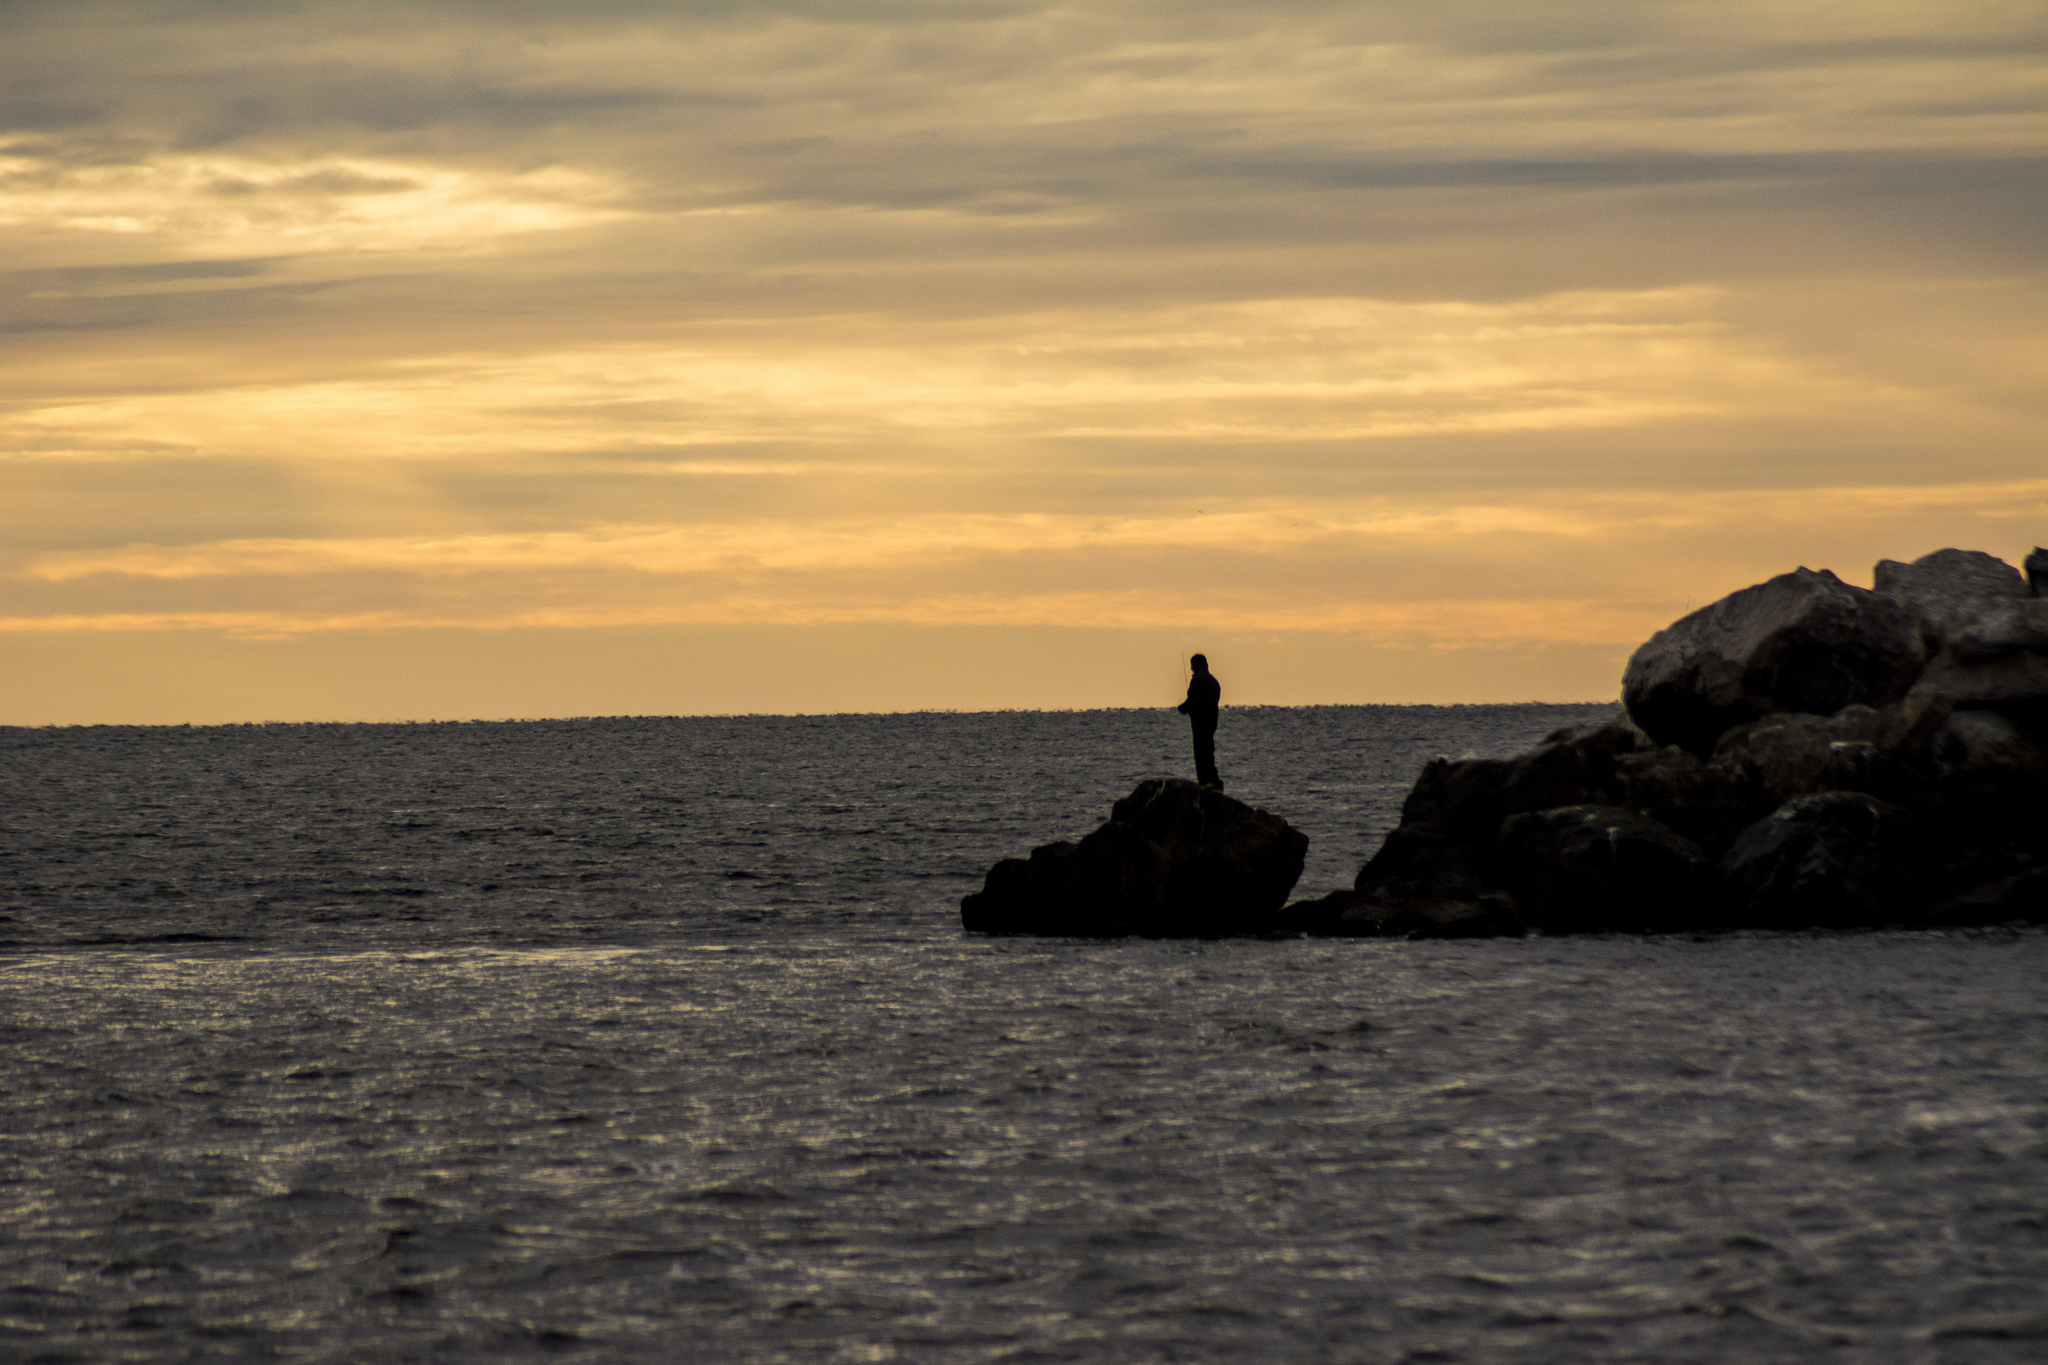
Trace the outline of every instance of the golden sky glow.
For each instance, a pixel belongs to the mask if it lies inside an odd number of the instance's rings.
[[[1801,563],[1867,583],[1872,562],[1958,543],[2016,559],[2048,535],[2041,238],[2048,15],[2037,3],[1109,3],[207,3],[16,2],[0,20],[0,723],[1170,704],[1186,651],[1207,648],[1236,703],[1592,699],[1612,695],[1628,650],[1685,609]]]

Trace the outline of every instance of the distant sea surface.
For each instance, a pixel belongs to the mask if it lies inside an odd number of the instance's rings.
[[[1190,768],[1185,722],[1167,711],[0,730],[0,1361],[619,1361],[2036,1362],[2048,1358],[2048,933],[2038,930],[1415,942],[1001,940],[963,935],[956,906],[996,859],[1091,830],[1139,779]],[[1299,897],[1347,886],[1429,756],[1511,753],[1606,706],[1228,708],[1218,754],[1233,794],[1284,816],[1313,840]]]

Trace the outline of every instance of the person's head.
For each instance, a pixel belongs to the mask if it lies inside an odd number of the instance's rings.
[[[1196,653],[1190,657],[1190,667],[1196,673],[1206,673],[1208,669],[1208,662],[1204,654]]]

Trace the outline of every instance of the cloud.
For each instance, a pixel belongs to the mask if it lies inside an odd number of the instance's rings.
[[[515,356],[445,356],[350,380],[57,402],[23,409],[4,424],[17,448],[42,452],[172,438],[208,455],[282,454],[295,459],[412,458],[716,445],[798,439],[872,451],[894,437],[954,437],[957,461],[980,462],[963,439],[1173,439],[1197,443],[1352,441],[1394,435],[1600,428],[1770,410],[1795,392],[1801,405],[1885,402],[1885,396],[1842,376],[1796,372],[1797,363],[1756,347],[1716,322],[1711,290],[1566,295],[1507,304],[1405,303],[1343,298],[1304,298],[1141,311],[1073,310],[948,325],[870,317],[819,321],[797,332],[707,334],[693,344],[639,345]],[[131,296],[103,302],[123,310],[141,307]]]
[[[1417,649],[1619,643],[1695,600],[1813,557],[1852,567],[1969,536],[2009,554],[2039,506],[2041,282],[2045,18],[2034,4],[1730,3],[950,3],[20,3],[0,18],[0,522],[9,632],[296,631],[840,622],[1328,631]]]
[[[1084,623],[1095,628],[1323,632],[1394,648],[1446,650],[1568,644],[1627,647],[1700,602],[1787,565],[1770,558],[1788,540],[1853,558],[1814,561],[1867,581],[1871,539],[1907,554],[1933,529],[1973,523],[1977,542],[2003,546],[2048,513],[2048,479],[1994,485],[1847,488],[1653,495],[1561,495],[1496,502],[1384,498],[1145,517],[980,514],[774,520],[443,537],[253,539],[46,553],[25,568],[17,601],[39,600],[44,610],[0,620],[0,633],[206,629],[269,637],[351,630],[573,628],[850,623],[1029,628]],[[1808,531],[1814,523],[1852,529],[1823,543]]]
[[[446,170],[351,160],[284,166],[242,158],[163,155],[138,165],[67,166],[18,155],[0,159],[0,187],[12,182],[17,191],[0,204],[0,228],[35,234],[113,234],[173,241],[194,254],[255,247],[274,252],[387,252],[429,248],[447,251],[475,250],[503,235],[574,227],[615,216],[602,181],[583,173],[553,166],[518,175]]]
[[[184,261],[162,261],[131,265],[98,265],[57,269],[6,272],[0,279],[32,296],[75,294],[101,290],[126,290],[157,283],[220,279],[244,279],[261,276],[275,263],[276,258],[254,257],[249,258]]]

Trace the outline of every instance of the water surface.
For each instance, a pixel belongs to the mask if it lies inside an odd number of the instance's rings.
[[[1140,778],[1186,766],[1184,726],[1167,712],[0,731],[12,784],[0,833],[0,1229],[0,1356],[12,1359],[1199,1361],[2036,1361],[2048,1347],[2048,935],[2040,931],[1412,942],[986,940],[957,931],[957,901],[995,858],[1087,830]],[[1219,756],[1236,793],[1285,815],[1313,838],[1304,895],[1346,884],[1430,753],[1507,752],[1599,708],[1269,708],[1227,712]]]

